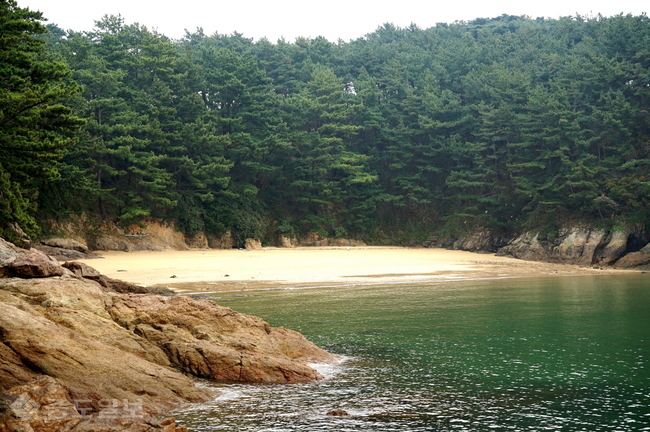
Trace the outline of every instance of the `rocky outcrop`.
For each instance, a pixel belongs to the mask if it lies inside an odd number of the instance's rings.
[[[336,357],[320,349],[297,333],[283,328],[274,328],[261,319],[238,313],[208,300],[133,293],[134,288],[124,289],[89,266],[79,263],[66,263],[64,267],[52,260],[43,260],[45,267],[54,269],[49,273],[32,269],[22,277],[0,277],[0,391],[8,392],[0,400],[0,417],[4,422],[0,430],[68,431],[180,431],[173,421],[157,422],[150,417],[188,402],[204,401],[212,396],[209,390],[196,387],[192,376],[226,381],[249,382],[300,382],[323,378],[308,363],[337,361]],[[135,419],[120,415],[108,420],[101,416],[107,401],[138,401],[143,415]],[[44,258],[42,253],[17,249],[10,244],[0,242],[0,258],[11,271],[27,259]],[[45,426],[51,408],[70,414],[64,423]],[[20,411],[26,400],[34,400],[36,408]],[[74,405],[74,401],[85,401],[84,412]]]
[[[569,263],[583,265],[591,265],[596,251],[606,237],[606,231],[597,229],[592,230],[582,227],[573,227],[560,230],[559,235],[553,238],[544,238],[538,233],[527,232],[517,238],[497,252],[497,256],[508,256],[528,260]]]
[[[146,250],[157,251],[168,249],[185,250],[189,249],[184,235],[176,230],[173,224],[170,224],[160,220],[155,220],[151,219],[143,222],[142,226],[138,225],[134,225],[123,229],[113,225],[105,224],[93,234],[88,236],[88,247],[93,250],[132,251],[142,251]]]
[[[142,410],[142,405],[137,401],[104,400],[99,410],[94,409],[86,400],[72,399],[67,390],[51,377],[43,376],[24,385],[16,386],[5,392],[0,393],[0,432],[30,431],[37,432],[53,432],[58,431],[81,432],[85,431],[122,432],[140,432],[144,431],[171,432],[187,432],[187,428],[178,426],[172,418],[159,421]]]
[[[48,246],[55,248],[59,248],[77,251],[85,254],[89,252],[88,247],[84,244],[73,239],[67,238],[52,238],[50,239],[42,240],[41,243]]]
[[[277,236],[276,245],[277,247],[286,248],[294,248],[299,244],[297,238],[293,237],[287,237],[281,234],[280,234],[278,235]]]
[[[209,248],[216,249],[231,249],[234,247],[235,243],[234,239],[230,231],[229,231],[219,236],[212,234],[208,234],[206,235]]]
[[[262,245],[260,241],[255,239],[250,238],[246,238],[244,248],[248,250],[252,250],[261,249]]]
[[[479,228],[470,234],[461,238],[449,237],[440,239],[437,237],[428,241],[438,244],[437,246],[455,250],[461,250],[475,252],[485,252],[494,253],[500,248],[507,245],[511,238],[503,235],[498,235],[487,229],[483,228]]]
[[[331,362],[335,360],[332,355],[316,347],[296,332],[282,328],[273,328],[261,319],[239,313],[208,300],[199,300],[181,296],[169,298],[161,297],[129,295],[114,298],[113,304],[108,310],[114,322],[149,341],[165,352],[172,365],[192,375],[223,381],[266,382],[293,382],[308,381],[323,378],[315,371],[305,363]]]
[[[650,243],[649,243],[638,251],[629,253],[614,263],[614,267],[626,269],[630,268],[649,269],[650,267]]]
[[[602,243],[602,244],[594,254],[592,262],[593,264],[602,265],[610,265],[625,255],[628,250],[628,241],[630,234],[628,230],[616,230],[609,233],[606,239]]]
[[[645,254],[639,250],[649,241],[649,236],[643,225],[630,225],[609,230],[579,226],[567,226],[552,235],[542,233],[538,231],[527,231],[513,239],[506,236],[496,235],[488,230],[480,228],[468,235],[458,238],[449,237],[440,239],[436,238],[430,245],[440,247],[477,252],[496,252],[496,256],[508,256],[525,260],[600,266],[614,265],[627,268],[645,265]]]
[[[205,233],[200,231],[191,236],[185,236],[185,242],[189,248],[196,249],[205,249],[209,248],[209,243]]]
[[[14,261],[22,252],[12,244],[4,240],[5,239],[0,238],[0,266],[4,266]]]

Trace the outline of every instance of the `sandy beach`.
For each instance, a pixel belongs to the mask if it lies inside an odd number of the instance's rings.
[[[107,276],[147,286],[163,286],[185,293],[220,291],[230,291],[291,286],[302,287],[396,283],[500,278],[597,274],[630,274],[629,271],[607,269],[603,270],[571,265],[534,262],[477,253],[439,249],[388,247],[350,247],[332,248],[305,247],[293,249],[267,248],[255,250],[204,250],[144,252],[101,252],[103,258],[85,261]]]

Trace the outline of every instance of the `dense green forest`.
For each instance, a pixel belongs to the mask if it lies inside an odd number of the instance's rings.
[[[205,35],[200,28],[177,41],[115,16],[103,16],[92,32],[67,32],[50,23],[45,27],[39,14],[21,8],[12,0],[0,3],[0,223],[19,225],[31,235],[38,235],[38,222],[81,212],[126,225],[152,217],[173,220],[188,236],[200,230],[217,234],[230,230],[239,243],[247,237],[266,238],[275,233],[298,235],[313,231],[380,242],[420,238],[436,229],[458,232],[478,225],[501,231],[560,224],[565,219],[612,226],[625,221],[648,222],[650,215],[650,21],[647,16],[579,17],[548,19],[509,16],[439,25],[426,29],[385,24],[359,40],[333,43],[323,38],[255,42],[240,35]]]

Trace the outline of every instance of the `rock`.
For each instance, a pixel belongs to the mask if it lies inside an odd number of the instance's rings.
[[[53,247],[40,244],[42,245],[35,245],[34,248],[59,261],[83,260],[88,259],[94,259],[101,258],[101,256],[95,254],[89,253],[83,253],[75,250],[69,249],[65,249]]]
[[[591,265],[594,259],[595,252],[606,238],[606,231],[598,229],[590,229],[583,227],[569,227],[561,230],[556,238],[540,238],[540,233],[526,232],[498,251],[496,256],[510,256],[526,260],[556,262],[584,265]]]
[[[48,376],[43,376],[29,383],[14,387],[5,392],[1,396],[5,403],[4,410],[0,414],[0,431],[70,431],[81,422],[83,417],[76,409],[65,388],[60,385],[56,380]]]
[[[230,231],[228,231],[220,236],[216,236],[212,234],[207,234],[208,247],[215,249],[232,249],[235,244],[234,239]]]
[[[245,239],[245,249],[250,250],[261,249],[262,247],[261,242],[258,240],[250,238]]]
[[[23,362],[24,368],[56,378],[58,382],[66,388],[73,399],[88,400],[93,407],[98,408],[100,400],[107,399],[130,400],[143,400],[145,412],[158,413],[191,401],[203,401],[209,397],[209,391],[195,387],[193,381],[184,375],[102,342],[56,324],[42,316],[35,314],[33,308],[20,307],[2,302],[0,306],[0,342],[11,349]]]
[[[111,291],[122,293],[157,294],[155,295],[172,296],[177,295],[174,291],[166,287],[157,286],[153,287],[149,287],[135,284],[117,279],[110,278],[106,276],[102,275],[98,281],[101,285]]]
[[[444,239],[440,242],[443,247],[447,247],[454,250],[461,250],[475,252],[485,252],[494,253],[500,248],[506,245],[510,239],[509,237],[494,234],[493,232],[487,229],[481,228],[459,239]],[[435,240],[430,243],[434,243],[438,241],[438,239]]]
[[[616,261],[626,253],[629,234],[628,230],[616,230],[618,231],[613,231],[608,235],[601,248],[596,253],[593,262],[602,265],[609,265]]]
[[[65,262],[62,266],[68,269],[74,274],[79,277],[99,281],[101,278],[101,274],[94,268],[84,263],[73,261],[71,262]]]
[[[55,276],[60,276],[65,274],[65,269],[55,260],[43,253],[35,249],[30,250],[17,256],[12,262],[7,265],[10,275],[25,278],[39,278]]]
[[[43,244],[55,248],[67,249],[72,250],[86,254],[90,251],[87,246],[75,240],[67,238],[53,238],[40,241]]]
[[[614,267],[626,269],[627,268],[646,268],[650,267],[650,243],[636,252],[629,253],[621,258],[615,262]]]
[[[0,395],[0,432],[19,431],[55,432],[63,431],[72,432],[151,432],[155,431],[166,432],[187,432],[187,428],[177,425],[173,417],[158,421],[143,410],[142,404],[137,401],[100,400],[98,407],[93,407],[88,400],[71,399],[66,389],[50,376],[43,376],[26,384],[12,388]]]
[[[4,239],[0,238],[0,266],[3,266],[9,264],[15,260],[17,256],[23,253],[18,250],[15,245],[4,240]]]
[[[198,249],[205,249],[209,248],[207,236],[203,232],[199,231],[194,236],[190,237],[186,236],[185,238],[185,242],[189,248]]]
[[[100,234],[95,234],[87,239],[90,249],[95,250],[138,251],[159,251],[167,249],[188,250],[189,248],[185,241],[185,236],[181,233],[177,231],[173,225],[159,219],[144,220],[142,226],[136,225],[123,229],[113,225],[105,224],[98,230]]]
[[[91,246],[93,250],[113,251],[119,251],[128,252],[134,249],[126,239],[112,236],[102,236],[97,238],[96,238],[91,242]]]
[[[20,248],[25,249],[30,249],[32,246],[32,242],[30,238],[17,223],[12,223],[10,222],[3,227],[13,234],[12,239],[13,244]]]
[[[150,296],[124,295],[115,299],[109,311],[114,321],[161,348],[167,355],[172,365],[188,373],[198,376],[223,381],[252,382],[296,382],[322,379],[321,374],[305,364],[323,362],[331,363],[337,361],[336,357],[317,347],[298,333],[282,328],[273,328],[261,319],[239,313],[210,301],[180,296],[170,298]]]
[[[128,431],[153,431],[180,432],[186,430],[171,420],[160,423],[149,417],[188,402],[205,401],[214,395],[208,389],[196,387],[190,375],[224,381],[281,383],[310,381],[323,378],[307,363],[336,362],[338,358],[317,347],[298,333],[282,328],[273,328],[261,319],[238,313],[208,300],[131,293],[152,290],[108,278],[84,263],[66,262],[63,276],[28,279],[13,277],[0,279],[0,391],[14,391],[0,411],[9,420],[19,422],[12,426],[0,425],[0,432],[5,430]],[[83,414],[81,420],[75,415],[53,429],[38,426],[47,412],[35,412],[24,418],[16,415],[17,405],[10,405],[19,398],[23,407],[30,397],[38,402],[37,411],[46,405],[68,413],[71,402],[80,401],[89,404],[83,413],[77,405],[75,412]],[[101,414],[107,400],[134,401],[141,405],[144,417],[135,419],[123,414],[109,418]],[[9,266],[26,257],[31,260],[49,258],[37,251],[24,251],[6,245],[4,256],[16,256]],[[68,399],[59,399],[57,405],[48,405],[32,395],[55,393],[63,388]],[[44,376],[54,378],[31,387],[23,387]]]
[[[279,234],[277,238],[277,247],[288,248],[295,248],[298,244],[298,240],[294,237],[289,238],[281,234]]]
[[[336,409],[331,411],[326,414],[328,416],[349,416],[349,413],[341,409]]]

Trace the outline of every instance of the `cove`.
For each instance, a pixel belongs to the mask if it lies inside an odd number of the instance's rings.
[[[318,383],[287,385],[215,385],[223,394],[213,402],[191,406],[174,413],[178,421],[194,431],[448,431],[544,431],[650,431],[650,278],[644,274],[625,276],[591,276],[447,282],[434,284],[346,287],[292,290],[288,289],[225,294],[214,300],[241,312],[260,316],[274,326],[285,326],[301,332],[319,346],[347,358],[341,365],[321,370],[329,378]],[[334,409],[346,410],[350,417],[329,417],[324,414]]]

